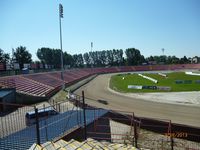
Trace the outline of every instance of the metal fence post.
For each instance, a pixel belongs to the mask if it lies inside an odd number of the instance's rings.
[[[36,120],[36,132],[37,140],[37,144],[40,145],[40,137],[39,124],[39,120],[38,111],[38,107],[37,109],[35,105],[34,110],[35,108]]]
[[[132,115],[131,120],[131,124],[130,135],[133,136],[131,143],[132,143],[132,146],[134,146],[134,135],[132,135],[132,132],[134,132],[133,129],[133,118],[134,120],[133,116],[135,115]],[[133,112],[133,114],[134,114],[134,113]]]
[[[82,95],[83,105],[83,110],[84,124],[84,138],[86,141],[87,137],[87,134],[86,121],[85,106],[85,102],[84,91],[82,91]]]
[[[163,140],[162,138],[161,145],[161,149],[163,150]]]
[[[174,150],[173,146],[174,146],[173,136],[171,135],[173,135],[172,132],[173,134],[172,129],[171,119],[170,122],[170,140],[171,146],[171,150]]]
[[[174,145],[174,141],[171,133],[170,137],[171,145],[171,150],[174,150],[174,147],[173,149]]]
[[[133,119],[134,129],[134,133],[135,141],[134,139],[135,145],[135,147],[138,148],[137,143],[137,125],[135,119],[134,112],[133,115]]]
[[[59,112],[61,112],[60,103],[58,104]]]

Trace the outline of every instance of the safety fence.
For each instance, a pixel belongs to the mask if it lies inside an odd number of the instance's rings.
[[[89,137],[98,140],[104,140],[118,143],[131,144],[136,147],[140,148],[161,149],[165,150],[168,149],[177,149],[200,150],[200,129],[181,125],[174,124],[170,120],[166,120],[155,118],[145,118],[136,116],[133,112],[129,112],[117,110],[107,110],[90,106],[85,103],[84,91],[82,95],[68,94],[69,101],[67,100],[60,102],[41,103],[37,106],[29,106],[14,104],[0,103],[0,107],[8,107],[13,108],[5,112],[0,112],[0,149],[27,149],[34,143],[40,144],[49,141],[55,140],[65,136],[70,132],[82,128],[81,133],[83,133],[83,140]],[[26,116],[27,112],[35,114],[34,123],[27,124],[27,118]],[[50,115],[40,116],[41,111],[48,110],[54,109],[57,113],[54,115]],[[185,139],[196,141],[196,142],[189,141]]]
[[[30,147],[34,143],[40,144],[58,137],[65,133],[69,129],[81,126],[81,116],[82,110],[71,105],[67,101],[60,103],[55,103],[54,105],[50,105],[46,103],[38,105],[37,107],[31,106],[20,105],[16,104],[0,103],[1,107],[6,107],[13,108],[8,111],[0,113],[0,149],[26,149]],[[47,110],[53,110],[55,109],[58,113],[55,115],[50,115],[50,112],[46,111],[48,113],[41,113],[42,111]],[[27,112],[33,116],[31,117],[27,117]],[[26,123],[31,122],[33,123]]]
[[[148,118],[135,116],[133,112],[129,112],[118,110],[109,110],[109,112],[100,118],[95,116],[99,114],[94,111],[101,108],[92,107],[86,104],[82,103],[82,95],[85,100],[84,91],[80,97],[80,95],[72,94],[69,97],[72,102],[78,107],[85,107],[84,110],[93,110],[94,116],[93,122],[87,126],[86,131],[86,136],[97,140],[104,140],[117,143],[131,144],[136,147],[141,148],[154,149],[171,150],[175,149],[176,150],[186,149],[189,150],[200,150],[200,128],[197,128],[173,123],[169,120],[157,118]],[[94,99],[86,98],[87,100],[94,101],[99,101]]]
[[[7,76],[20,75],[25,73],[21,70],[2,70],[4,71],[0,70],[0,77]],[[60,69],[38,69],[36,70],[29,70],[30,75],[31,74],[36,73],[49,72],[56,71],[60,71]]]
[[[29,106],[16,104],[4,103],[0,103],[0,106],[6,108],[10,108],[9,111],[0,111],[0,149],[5,149],[9,150],[18,149],[26,149],[30,147],[34,143],[41,144],[47,142],[45,141],[50,141],[58,139],[62,137],[72,130],[75,130],[79,128],[83,128],[92,122],[93,122],[94,114],[93,112],[98,112],[99,117],[107,113],[107,110],[102,109],[96,110],[84,110],[81,108],[77,107],[70,102],[66,100],[61,102],[50,102],[52,103],[43,102],[36,106]],[[52,109],[53,111],[53,116],[52,113]],[[82,118],[86,118],[85,120]]]
[[[7,108],[6,110],[4,109],[0,109],[2,110],[0,113],[0,149],[15,149],[19,147],[23,148],[25,146],[24,144],[28,141],[30,136],[33,139],[37,139],[35,129],[36,129],[35,125],[28,127],[27,128],[25,118],[26,112],[33,110],[34,110],[34,107],[30,106],[21,105],[15,104],[2,103],[0,104],[1,108]]]
[[[148,123],[145,118],[134,116],[134,113],[128,112],[117,111],[109,110],[109,113],[101,117],[95,117],[96,114],[94,114],[94,122],[87,127],[86,133],[88,137],[98,140],[104,140],[116,143],[131,144],[138,148],[142,148],[164,150],[179,150],[183,149],[183,150],[187,149],[194,150],[200,150],[200,142],[194,142],[186,140],[191,133],[184,131],[183,132],[179,131],[173,131],[173,126],[170,120],[163,120],[155,118],[148,118]],[[158,121],[160,123],[151,124],[149,121],[150,119]],[[197,133],[192,135],[199,139],[200,135]],[[85,109],[92,109],[90,107]],[[96,110],[97,108],[93,108]]]

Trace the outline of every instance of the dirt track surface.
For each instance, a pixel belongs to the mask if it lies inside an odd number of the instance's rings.
[[[156,118],[170,120],[173,122],[171,123],[176,123],[200,127],[200,108],[198,104],[198,106],[190,105],[184,105],[168,103],[163,103],[145,100],[144,100],[137,98],[132,97],[128,97],[124,95],[119,95],[108,90],[108,86],[111,75],[110,74],[106,74],[104,75],[100,75],[98,76],[87,84],[76,90],[75,93],[81,95],[82,90],[84,90],[86,99],[86,103],[91,105],[93,106],[110,109],[133,112],[138,116],[145,117]],[[98,102],[98,100],[102,100],[107,102],[107,104],[105,104]],[[89,99],[94,99],[92,100]]]

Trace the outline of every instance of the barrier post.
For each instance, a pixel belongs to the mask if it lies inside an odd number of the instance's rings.
[[[82,95],[83,105],[83,110],[84,124],[84,139],[87,140],[87,134],[86,121],[85,107],[85,102],[84,91],[82,91]]]
[[[130,134],[132,137],[133,127],[133,118],[134,120],[133,116],[135,115],[132,115],[131,120],[131,127]],[[134,135],[133,138],[131,142],[133,147],[134,145]]]
[[[174,145],[174,141],[172,137],[171,138],[171,150],[174,150],[173,145]]]
[[[138,148],[137,143],[137,125],[135,119],[134,113],[133,112],[133,117],[134,131],[134,140],[135,138],[134,143],[136,148]]]
[[[171,150],[174,150],[173,146],[174,144],[172,133],[172,128],[171,119],[170,122],[169,128],[170,132],[170,138]]]
[[[36,132],[37,140],[37,144],[40,145],[40,137],[39,124],[39,120],[38,111],[38,107],[37,109],[35,105],[34,110],[35,108],[36,120]]]

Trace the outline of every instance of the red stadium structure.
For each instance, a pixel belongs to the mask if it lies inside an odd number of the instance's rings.
[[[0,71],[4,71],[5,69],[5,65],[2,63],[0,63]]]
[[[36,97],[49,97],[56,92],[58,92],[61,88],[63,81],[61,80],[61,76],[59,71],[55,72],[39,73],[33,74],[21,75],[2,77],[0,79],[0,87],[5,88],[15,88],[18,93]],[[64,81],[66,85],[69,85],[83,79],[95,74],[108,73],[126,72],[141,71],[146,71],[167,70],[171,70],[192,69],[200,69],[200,64],[181,64],[177,65],[157,65],[135,66],[123,66],[119,67],[99,68],[90,68],[78,69],[66,70],[64,73]]]

